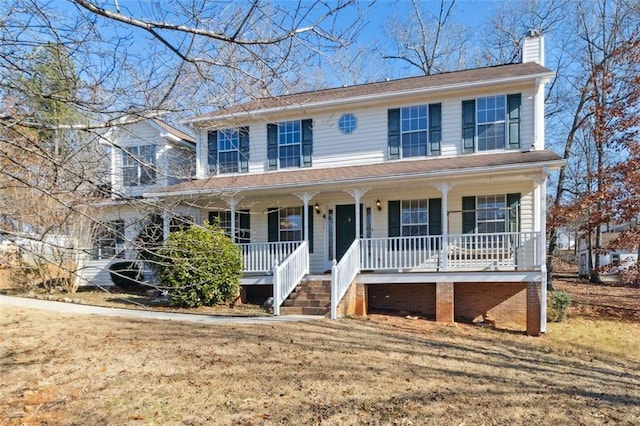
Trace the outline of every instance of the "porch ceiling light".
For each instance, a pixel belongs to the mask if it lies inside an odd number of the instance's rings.
[[[382,209],[382,205],[380,200],[378,199],[377,199],[375,204],[378,211],[381,211]]]
[[[316,214],[320,214],[321,212],[319,204],[316,202],[314,206],[314,211],[315,209]]]

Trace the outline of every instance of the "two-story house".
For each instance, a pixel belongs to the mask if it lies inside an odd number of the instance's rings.
[[[280,313],[280,305],[300,299],[300,312],[323,312],[320,293],[331,294],[331,316],[382,310],[417,312],[445,322],[487,315],[502,323],[526,324],[527,332],[535,335],[545,330],[545,199],[547,174],[564,163],[556,153],[545,149],[544,126],[545,85],[555,74],[544,66],[544,39],[536,35],[525,38],[522,63],[481,68],[259,99],[187,120],[197,137],[197,179],[146,193],[144,197],[164,203],[179,215],[191,216],[198,222],[217,219],[243,250],[246,289],[266,284],[273,289],[274,313]],[[326,285],[305,285],[312,281],[326,281]]]
[[[93,205],[99,212],[99,222],[93,229],[91,253],[87,255],[80,266],[80,276],[82,284],[105,285],[112,285],[107,266],[116,259],[135,259],[136,239],[148,220],[160,211],[153,200],[143,199],[143,194],[158,188],[165,188],[195,177],[196,141],[193,137],[158,119],[149,119],[137,120],[131,117],[125,117],[122,123],[111,128],[101,136],[101,144],[105,147],[109,164],[109,184],[104,186],[101,200],[94,200]]]

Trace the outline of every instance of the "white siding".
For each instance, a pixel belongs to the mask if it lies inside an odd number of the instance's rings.
[[[357,105],[316,112],[312,111],[302,112],[296,116],[291,115],[275,117],[270,122],[313,118],[313,168],[334,167],[377,163],[388,161],[387,133],[388,109],[421,104],[442,103],[442,132],[441,157],[462,155],[461,116],[461,101],[486,96],[521,93],[520,142],[522,151],[531,150],[534,140],[534,100],[535,86],[534,82],[520,84],[515,84],[453,92],[446,94],[412,97],[408,96],[402,101],[390,102],[384,105]],[[267,127],[268,119],[263,118],[250,124],[250,173],[262,173],[267,171]],[[201,171],[200,177],[207,176],[207,130],[200,130],[198,137],[198,152]],[[357,129],[351,134],[347,135],[340,133],[337,123],[343,113],[353,113],[357,119]],[[227,123],[226,127],[234,127]],[[238,126],[247,124],[242,122]]]
[[[153,188],[165,186],[176,182],[178,177],[185,178],[189,176],[189,172],[193,169],[193,163],[195,159],[193,151],[183,146],[172,146],[165,138],[161,136],[159,131],[145,121],[119,127],[114,130],[112,143],[116,146],[111,150],[112,160],[112,188],[115,193],[127,196],[139,196]],[[122,152],[128,148],[143,145],[156,145],[156,184],[137,187],[124,187],[122,181]]]

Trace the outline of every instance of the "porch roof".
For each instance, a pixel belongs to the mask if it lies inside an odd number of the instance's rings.
[[[509,171],[547,167],[560,167],[564,162],[558,154],[549,150],[525,152],[506,152],[491,154],[477,154],[443,158],[431,158],[416,160],[403,160],[372,164],[327,168],[312,168],[290,169],[260,173],[222,175],[185,182],[156,191],[144,194],[145,197],[165,197],[183,195],[207,195],[243,191],[290,188],[367,183],[377,181],[391,181],[396,179],[442,177],[447,177],[470,173],[493,173],[499,171]]]

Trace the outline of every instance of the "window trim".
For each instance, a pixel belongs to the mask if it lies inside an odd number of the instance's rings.
[[[508,121],[507,112],[507,94],[502,95],[496,95],[480,97],[476,98],[475,119],[475,132],[476,136],[475,139],[476,151],[478,152],[497,151],[504,150],[508,147],[507,134],[507,125]],[[499,147],[480,149],[480,126],[491,126],[498,125],[502,124],[502,147]],[[485,112],[485,116],[490,111],[496,113],[501,110],[495,107],[491,109],[485,108],[481,110],[479,106],[481,100],[487,102],[491,99],[502,99],[502,119],[500,120],[487,121],[485,117],[485,121],[481,122],[480,117],[481,112]]]
[[[428,104],[420,104],[403,107],[400,107],[400,157],[403,158],[426,157],[428,154],[430,141],[429,140],[429,114],[428,112],[429,108]],[[415,135],[424,133],[425,142],[421,145],[423,146],[417,145],[421,150],[424,149],[424,154],[412,155],[409,156],[405,155],[405,146],[404,139],[405,135]],[[422,117],[420,114],[415,118],[410,116],[405,119],[405,112],[407,113],[413,109],[424,109],[424,128],[417,130],[404,130],[404,122],[410,122],[414,120],[420,122]]]
[[[221,129],[217,131],[217,150],[216,157],[217,155],[216,169],[217,173],[221,174],[232,173],[238,173],[240,169],[240,128],[229,128],[227,129]],[[222,166],[221,155],[225,153],[235,153],[236,157],[235,164],[232,170]],[[235,149],[222,149],[221,144],[225,141],[225,137],[229,134],[232,134],[233,139],[226,138],[232,142],[235,140]]]

